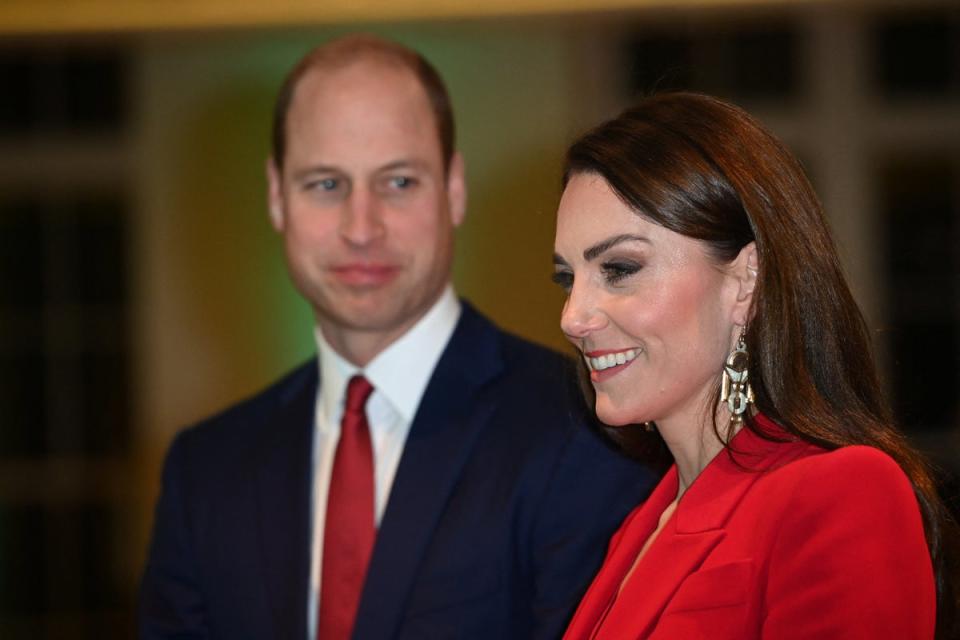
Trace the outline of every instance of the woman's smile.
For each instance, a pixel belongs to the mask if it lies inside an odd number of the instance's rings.
[[[593,383],[598,383],[610,378],[628,367],[643,352],[640,347],[626,349],[614,350],[595,350],[584,353],[584,360],[590,372],[590,378]]]
[[[571,343],[581,350],[596,393],[596,411],[605,424],[616,425],[684,417],[693,419],[717,384],[723,363],[733,344],[735,323],[732,316],[736,298],[736,281],[709,256],[704,244],[654,223],[628,207],[603,179],[591,173],[572,176],[563,194],[558,212],[554,280],[568,292],[560,325]]]

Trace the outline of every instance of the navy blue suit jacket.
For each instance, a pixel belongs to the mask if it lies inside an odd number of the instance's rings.
[[[502,332],[465,304],[459,323],[429,383],[409,433],[378,533],[353,633],[357,640],[465,638],[558,638],[602,560],[611,532],[652,487],[653,474],[608,448],[587,425],[579,394],[571,380],[571,363],[556,354]],[[150,552],[141,591],[140,628],[142,638],[305,639],[310,551],[311,460],[314,405],[319,382],[316,361],[310,361],[261,394],[177,436],[167,457]]]

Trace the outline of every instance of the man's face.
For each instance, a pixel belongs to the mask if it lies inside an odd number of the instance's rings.
[[[285,155],[282,172],[268,162],[271,220],[284,239],[286,258],[294,283],[311,304],[326,338],[342,355],[362,365],[411,327],[437,300],[449,278],[453,246],[453,229],[463,220],[465,201],[463,166],[457,155],[446,173],[435,121],[425,92],[410,71],[362,59],[340,68],[309,71],[299,82],[288,115]]]

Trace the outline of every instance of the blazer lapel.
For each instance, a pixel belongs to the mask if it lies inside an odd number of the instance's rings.
[[[675,497],[677,490],[677,467],[671,467],[639,510],[629,516],[612,540],[605,561],[570,624],[564,638],[573,639],[590,638],[596,625],[603,618],[617,596],[624,578],[630,570],[643,546],[658,524],[660,515]]]
[[[629,606],[613,608],[608,615],[612,629],[629,629],[639,637],[647,637],[658,620],[663,610],[683,580],[699,568],[703,561],[723,538],[725,534],[722,529],[709,529],[681,534],[676,527],[677,513],[662,531],[632,574],[618,598],[628,602]],[[642,547],[642,540],[637,550]]]
[[[502,367],[497,330],[464,303],[460,321],[431,378],[409,433],[377,537],[358,613],[354,634],[355,639],[381,639],[394,637],[401,621],[410,590],[433,533],[479,434],[495,409],[495,398],[479,404],[476,398],[484,384],[499,373]]]
[[[645,637],[651,633],[665,608],[683,581],[700,567],[711,552],[726,536],[725,527],[731,514],[763,472],[799,451],[803,447],[785,447],[762,439],[747,429],[743,429],[733,438],[729,448],[722,450],[705,468],[680,500],[673,516],[652,544],[617,598],[626,601],[630,605],[612,608],[607,618],[611,629],[628,630],[637,637]],[[646,540],[655,528],[657,520],[677,492],[677,470],[673,466],[642,511],[650,511],[625,538],[612,569],[611,584],[605,585],[611,596],[603,602],[609,603]],[[764,418],[760,426],[777,436],[786,434]]]
[[[256,466],[257,516],[261,560],[268,600],[274,617],[274,637],[300,640],[306,637],[306,616],[310,561],[309,518],[310,510],[313,419],[318,377],[316,362],[312,361],[302,380],[282,396],[280,410],[270,416],[271,423]]]

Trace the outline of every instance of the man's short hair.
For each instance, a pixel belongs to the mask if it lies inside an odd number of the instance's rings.
[[[336,39],[312,49],[297,63],[284,80],[274,105],[272,139],[272,158],[278,169],[283,167],[286,144],[286,127],[287,117],[298,82],[311,70],[341,68],[359,60],[372,60],[412,71],[425,91],[433,111],[445,167],[448,168],[453,155],[455,133],[451,102],[445,84],[436,69],[419,53],[398,43],[368,34],[355,34]]]

